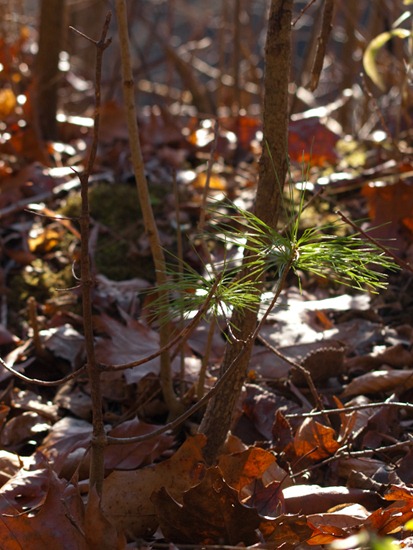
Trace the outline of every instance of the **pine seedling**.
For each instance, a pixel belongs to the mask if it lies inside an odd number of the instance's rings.
[[[232,260],[228,255],[213,266],[205,266],[203,274],[184,264],[184,272],[177,277],[172,269],[165,287],[172,295],[171,309],[164,314],[173,317],[179,313],[189,316],[201,308],[206,297],[209,296],[209,305],[204,314],[209,318],[223,315],[228,321],[233,310],[250,310],[258,308],[262,300],[255,283],[266,273],[275,278],[277,298],[281,290],[279,284],[291,269],[297,276],[300,287],[300,272],[307,272],[359,290],[368,290],[375,293],[387,286],[387,272],[399,269],[390,257],[372,242],[366,240],[358,233],[341,236],[342,229],[346,224],[340,220],[314,228],[300,230],[300,223],[305,206],[304,189],[300,194],[298,205],[293,202],[293,185],[288,185],[288,201],[283,201],[282,206],[288,221],[286,228],[282,231],[274,230],[252,213],[228,202],[228,207],[236,214],[231,216],[231,224],[220,208],[212,208],[209,239],[221,241],[227,251],[234,247],[242,247],[249,252],[245,257],[242,270],[239,262]],[[217,285],[217,272],[220,278]],[[215,289],[210,297],[214,284]]]

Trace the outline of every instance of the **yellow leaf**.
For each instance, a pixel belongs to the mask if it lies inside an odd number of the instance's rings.
[[[227,188],[227,183],[225,179],[220,176],[216,174],[211,174],[208,184],[210,189],[213,189],[222,191]],[[204,173],[199,173],[193,182],[193,186],[196,188],[204,188],[207,183],[207,175]]]
[[[17,103],[16,98],[13,92],[10,88],[5,88],[0,91],[0,117],[6,117],[10,115],[13,111]]]
[[[376,60],[378,52],[392,37],[407,38],[411,36],[411,32],[406,29],[397,28],[390,31],[382,33],[377,36],[370,42],[365,51],[363,57],[363,65],[366,73],[369,77],[381,90],[385,91],[385,84],[383,79],[377,68]]]

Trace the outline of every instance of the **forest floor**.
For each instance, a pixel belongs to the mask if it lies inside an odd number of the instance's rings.
[[[107,369],[102,375],[104,420],[110,437],[144,436],[142,442],[107,446],[102,507],[83,509],[88,490],[92,410],[89,381],[83,369],[85,357],[79,276],[79,245],[80,183],[75,171],[82,172],[92,136],[90,115],[63,118],[59,126],[59,140],[46,146],[38,140],[32,125],[18,125],[22,117],[31,120],[28,102],[23,112],[10,107],[10,97],[0,95],[0,108],[7,122],[0,145],[1,293],[0,349],[3,366],[0,371],[0,548],[87,548],[84,533],[91,539],[96,525],[107,534],[107,548],[147,546],[161,547],[168,542],[181,546],[240,545],[268,548],[321,548],[342,538],[342,548],[391,548],[387,535],[401,548],[413,547],[410,522],[413,518],[413,350],[412,245],[413,215],[412,167],[409,155],[389,141],[353,140],[330,129],[328,120],[306,112],[291,122],[289,147],[291,174],[286,199],[299,202],[305,177],[305,198],[308,203],[301,220],[301,230],[341,221],[337,209],[387,245],[405,263],[399,271],[388,274],[388,287],[378,294],[361,293],[320,277],[299,273],[290,276],[278,304],[268,317],[253,350],[248,375],[232,433],[215,468],[203,463],[204,437],[196,432],[202,413],[195,414],[176,430],[148,437],[168,422],[168,411],[161,394],[158,357],[130,369]],[[139,118],[142,148],[154,212],[163,245],[176,271],[180,259],[202,275],[207,262],[197,230],[202,211],[212,204],[229,221],[233,208],[251,210],[255,194],[261,125],[257,116],[228,116],[217,121],[213,118],[171,115],[165,108],[143,108]],[[102,365],[121,365],[142,359],[159,351],[159,337],[154,316],[154,269],[141,215],[129,153],[125,112],[115,101],[102,104],[98,154],[90,184],[90,256],[94,272],[93,301],[96,358]],[[225,319],[218,317],[215,333],[207,319],[200,321],[172,361],[176,390],[187,407],[196,402],[200,369],[207,357],[204,392],[216,383],[225,348]],[[210,252],[217,265],[229,252],[217,241],[210,241]],[[171,319],[171,334],[190,320]],[[239,261],[241,250],[232,248],[233,261]],[[211,154],[214,160],[210,177],[206,176]]]

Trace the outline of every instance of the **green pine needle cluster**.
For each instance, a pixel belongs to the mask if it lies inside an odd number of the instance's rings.
[[[227,250],[242,246],[244,250],[243,263],[227,259],[212,267],[206,265],[204,274],[200,274],[186,264],[182,273],[171,272],[166,288],[171,294],[172,311],[165,312],[166,316],[192,315],[207,305],[205,314],[230,318],[232,310],[257,309],[261,302],[261,296],[257,289],[257,282],[271,273],[277,282],[285,279],[286,272],[292,270],[299,278],[300,272],[307,272],[348,286],[358,290],[368,290],[375,293],[387,286],[387,271],[394,271],[399,268],[380,248],[356,234],[345,236],[335,235],[344,223],[340,221],[317,228],[306,229],[300,235],[299,224],[303,208],[302,197],[296,213],[289,213],[291,222],[285,231],[279,232],[271,228],[252,213],[230,204],[235,214],[229,221],[218,209],[212,213],[211,238],[221,240]]]

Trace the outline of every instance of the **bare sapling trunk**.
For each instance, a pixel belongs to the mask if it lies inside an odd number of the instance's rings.
[[[288,169],[287,141],[288,137],[288,90],[291,62],[291,25],[293,0],[271,0],[265,54],[264,98],[263,119],[263,147],[259,169],[259,175],[254,214],[272,228],[277,228],[282,192]],[[258,308],[254,310],[234,311],[232,320],[235,339],[228,342],[221,371],[226,372],[231,366],[232,374],[220,390],[209,402],[203,419],[200,426],[200,432],[204,433],[208,439],[204,454],[208,463],[214,463],[231,427],[233,417],[245,378],[254,341],[252,337],[257,325]],[[257,279],[256,274],[250,274],[259,295],[263,289],[263,276]],[[244,271],[241,276],[248,275],[248,251],[244,259]]]
[[[166,265],[164,253],[152,208],[148,185],[144,170],[144,166],[140,144],[138,123],[135,102],[135,91],[132,68],[127,20],[126,0],[116,0],[116,11],[118,22],[121,57],[124,99],[127,112],[127,119],[131,156],[140,204],[142,212],[146,234],[147,234],[155,267],[156,284],[161,288],[167,281]],[[183,412],[183,406],[176,395],[173,385],[169,351],[165,350],[160,357],[160,382],[164,399],[169,411],[170,417],[174,418]],[[170,333],[167,323],[160,317],[160,348],[166,348],[170,337]],[[168,302],[168,292],[159,290],[160,310],[165,310]]]

